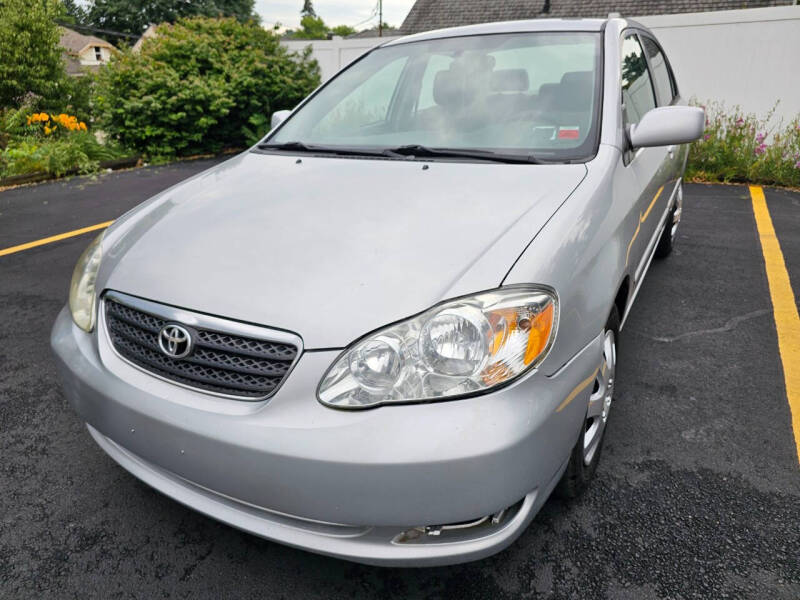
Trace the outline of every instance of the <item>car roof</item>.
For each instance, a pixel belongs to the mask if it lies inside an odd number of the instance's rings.
[[[462,36],[507,33],[561,31],[568,32],[572,31],[600,32],[609,19],[590,19],[572,18],[570,19],[535,19],[497,22],[464,26],[430,31],[406,36],[389,42],[384,46],[390,46],[413,42]]]

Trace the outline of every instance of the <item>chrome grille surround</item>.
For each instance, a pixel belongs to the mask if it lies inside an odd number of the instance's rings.
[[[267,399],[275,393],[291,371],[302,353],[302,339],[293,333],[242,323],[185,310],[112,291],[106,291],[101,300],[102,327],[105,331],[110,345],[118,356],[133,366],[165,381],[208,394],[241,400],[257,401]],[[194,339],[194,348],[190,355],[180,359],[170,357],[159,349],[158,336],[161,328],[168,323],[179,324],[190,330]]]

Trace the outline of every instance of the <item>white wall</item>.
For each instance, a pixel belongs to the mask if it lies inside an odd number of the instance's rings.
[[[652,29],[663,46],[676,74],[681,93],[685,97],[695,97],[702,102],[710,100],[724,101],[728,107],[738,104],[746,111],[765,116],[777,100],[781,100],[774,115],[787,121],[800,114],[800,6],[779,7],[700,13],[639,17],[638,21]]]
[[[286,40],[282,43],[292,51],[301,51],[307,46],[311,45],[313,49],[313,55],[320,65],[323,83],[342,68],[369,50],[376,46],[397,38],[399,36],[389,36],[391,37],[359,38],[348,39],[338,38],[331,40]]]
[[[640,17],[635,19],[652,29],[664,47],[676,74],[682,95],[687,98],[695,97],[699,101],[724,101],[727,106],[740,105],[747,112],[754,112],[763,117],[779,99],[775,116],[787,121],[800,114],[800,6],[779,7]],[[341,68],[374,46],[395,37],[283,42],[292,50],[300,50],[310,44],[321,68],[323,81],[329,78]]]

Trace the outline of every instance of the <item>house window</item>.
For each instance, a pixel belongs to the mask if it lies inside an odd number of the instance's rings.
[[[98,62],[102,61],[102,54],[101,49],[98,45],[94,47],[95,57]]]

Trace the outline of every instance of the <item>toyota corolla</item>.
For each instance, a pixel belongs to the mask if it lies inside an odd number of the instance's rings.
[[[610,20],[519,21],[438,31],[393,40],[359,58],[292,111],[273,115],[273,130],[254,148],[158,195],[123,216],[89,246],[75,267],[68,302],[53,328],[52,341],[67,395],[99,446],[132,474],[175,500],[235,527],[284,544],[364,563],[395,565],[437,565],[473,560],[498,552],[521,534],[554,489],[567,497],[580,493],[596,471],[613,401],[619,335],[652,259],[670,254],[680,218],[687,143],[702,135],[703,111],[685,105],[667,56],[652,33],[633,21]]]

